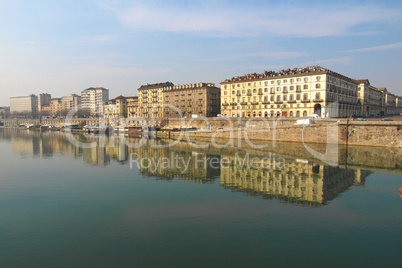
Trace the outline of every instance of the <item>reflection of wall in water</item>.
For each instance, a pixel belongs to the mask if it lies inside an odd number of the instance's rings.
[[[346,170],[334,167],[315,165],[308,163],[286,162],[282,169],[268,168],[265,167],[255,168],[245,166],[241,167],[239,163],[244,161],[244,157],[224,156],[228,158],[231,164],[226,166],[222,162],[221,173],[221,185],[229,189],[243,191],[257,195],[262,195],[266,197],[273,197],[285,200],[289,202],[315,204],[323,204],[332,199],[352,185],[357,179],[360,184],[365,178],[363,174],[358,174],[353,170]],[[237,166],[233,164],[237,160]]]
[[[213,155],[209,155],[205,153],[199,153],[192,151],[188,151],[180,150],[180,146],[171,148],[152,148],[148,146],[142,146],[135,151],[138,155],[139,166],[141,173],[148,175],[160,177],[167,179],[171,179],[175,178],[179,179],[188,180],[201,183],[213,182],[220,174],[220,156]],[[214,161],[218,164],[211,165],[210,161]]]
[[[110,162],[110,158],[106,153],[106,151],[104,147],[96,147],[92,148],[84,148],[83,151],[83,160],[88,163],[98,165],[106,165]]]

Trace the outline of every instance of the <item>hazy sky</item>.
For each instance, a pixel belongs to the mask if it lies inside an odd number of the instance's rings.
[[[142,1],[106,0],[0,0],[0,106],[9,105],[9,97],[47,92],[56,97],[76,93],[91,86],[103,86],[110,89],[110,97],[121,95],[136,95],[138,87],[143,84],[170,81],[176,84],[203,82],[213,82],[219,85],[222,80],[247,73],[307,66],[317,64],[355,79],[368,78],[373,86],[386,88],[392,92],[402,96],[401,72],[402,68],[402,1],[294,1],[237,1],[213,0],[191,1],[146,0]]]

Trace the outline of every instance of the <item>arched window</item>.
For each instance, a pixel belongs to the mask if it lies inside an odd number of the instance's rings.
[[[292,117],[293,117],[293,111],[290,111],[290,112],[289,116]]]
[[[303,117],[307,117],[307,111],[303,111]]]
[[[300,111],[296,111],[296,117],[300,117]]]

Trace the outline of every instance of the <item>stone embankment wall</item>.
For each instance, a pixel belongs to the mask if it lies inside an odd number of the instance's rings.
[[[295,125],[296,119],[286,118],[275,118],[271,119],[261,118],[194,118],[190,119],[164,119],[163,128],[170,129],[191,128],[195,128],[199,131],[185,133],[192,138],[235,139],[242,139],[266,141],[273,141],[340,144],[363,146],[402,147],[402,121],[382,122],[384,121],[348,121],[345,119],[320,119],[314,124],[307,125],[303,126],[299,125]],[[2,119],[0,121],[6,126],[14,127],[23,124],[43,124],[57,126],[61,126],[65,124],[64,119],[27,119]],[[86,121],[87,124],[94,125],[98,125],[98,118],[81,118],[77,119],[72,119],[71,124],[78,124],[82,121]],[[171,132],[171,138],[178,137],[181,133]],[[150,125],[158,122],[151,120],[146,120]],[[158,135],[167,135],[165,131],[165,134],[161,133]]]

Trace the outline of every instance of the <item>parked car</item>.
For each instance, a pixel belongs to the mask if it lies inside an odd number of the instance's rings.
[[[367,121],[367,119],[360,117],[356,119],[359,121]]]
[[[381,119],[381,121],[393,121],[393,119],[388,118],[385,118]]]

